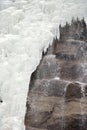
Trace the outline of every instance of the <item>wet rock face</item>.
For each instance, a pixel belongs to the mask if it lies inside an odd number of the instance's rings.
[[[81,87],[80,84],[76,83],[70,83],[67,87],[66,94],[65,92],[65,97],[68,101],[68,98],[70,100],[83,97],[83,95],[81,91]]]
[[[47,79],[45,78],[49,79],[47,78],[52,78],[56,76],[58,76],[59,71],[58,73],[59,69],[55,56],[56,55],[48,55],[44,57],[43,60],[43,61],[40,65],[38,71],[37,77],[40,79]]]
[[[25,122],[26,130],[87,130],[87,30],[85,22],[83,18],[80,22],[77,18],[77,21],[73,20],[72,19],[71,25],[67,23],[64,27],[59,26],[60,30],[60,39],[58,40],[57,38],[53,40],[53,45],[49,47],[47,53],[43,55],[41,62],[34,73],[32,74],[30,83],[26,106],[27,108],[25,118]]]
[[[83,67],[79,64],[75,63],[77,64],[72,63],[74,64],[71,63],[71,64],[66,63],[65,65],[64,63],[62,67],[61,65],[60,76],[62,79],[72,80],[76,80],[81,79],[79,78],[83,76]]]
[[[83,88],[85,88],[85,96],[87,96],[87,85]]]
[[[62,41],[61,44],[59,42],[55,47],[54,53],[56,54],[56,58],[63,60],[69,61],[73,61],[74,63],[74,61],[87,60],[87,51],[86,53],[87,47],[87,42],[85,41],[83,41],[70,39],[68,40],[64,41],[66,42]],[[68,45],[68,49],[67,47]]]
[[[46,79],[42,80],[37,80],[34,85],[34,86],[30,91],[32,94],[34,90],[34,93],[37,93],[45,95],[51,97],[49,96],[59,97],[64,95],[67,83],[67,82],[55,79],[51,79],[47,80],[49,79]]]
[[[87,123],[85,119],[87,118],[87,115],[83,116],[85,115],[82,116],[78,115],[73,115],[70,117],[65,117],[65,120],[66,124],[62,127],[64,128],[61,128],[61,124],[60,121],[59,121],[55,124],[48,126],[48,130],[63,130],[61,129],[68,130],[87,130],[87,124],[85,123]],[[84,121],[84,125],[83,127],[81,121],[82,123],[82,121],[82,118],[84,118],[85,122]],[[62,119],[58,119],[60,120]],[[58,124],[59,124],[59,125],[58,126]]]
[[[76,20],[72,19],[71,25],[67,23],[66,24],[64,27],[61,27],[61,24],[59,29],[61,30],[60,31],[60,39],[64,40],[68,39],[72,39],[70,38],[77,40],[83,40],[87,39],[87,35],[86,24],[83,18],[81,21],[78,19]]]

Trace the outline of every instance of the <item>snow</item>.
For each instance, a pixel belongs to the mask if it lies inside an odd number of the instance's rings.
[[[83,16],[87,21],[87,14],[86,16],[87,8],[87,0],[79,0],[79,2],[75,0],[21,0],[0,0],[0,54],[0,96],[4,103],[0,103],[0,130],[23,130],[25,129],[24,124],[24,118],[26,110],[26,100],[29,87],[29,85],[30,77],[32,73],[36,68],[39,63],[42,56],[42,50],[46,51],[47,47],[52,43],[53,37],[57,36],[59,38],[59,34],[58,27],[61,22],[62,26],[66,21],[70,21],[73,16],[82,18]]]
[[[0,0],[0,10],[2,10],[11,6],[12,5],[12,1],[10,0]]]

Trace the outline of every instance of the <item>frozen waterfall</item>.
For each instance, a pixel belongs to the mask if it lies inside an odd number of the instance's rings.
[[[80,18],[85,17],[86,22],[87,20],[87,0],[78,0],[80,1],[72,0],[0,0],[0,54],[0,96],[3,102],[0,102],[0,130],[24,130],[25,128],[24,124],[24,120],[26,108],[26,99],[29,85],[30,77],[32,73],[36,68],[40,61],[42,55],[42,51],[45,51],[52,42],[53,38],[57,35],[58,38],[59,36],[59,31],[57,30],[60,23],[63,25],[66,21],[70,21],[72,17],[76,17],[78,16]]]

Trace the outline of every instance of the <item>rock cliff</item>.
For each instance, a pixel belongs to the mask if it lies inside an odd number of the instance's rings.
[[[72,20],[71,24],[67,23],[63,28],[61,25],[59,26],[60,32],[60,39],[55,38],[53,41],[53,45],[49,47],[47,52],[43,57],[36,71],[32,74],[30,83],[29,87],[29,91],[27,101],[26,107],[27,107],[25,118],[25,122],[26,130],[87,130],[87,31],[86,24],[84,20],[85,19],[79,20],[77,17],[77,20],[72,19]]]

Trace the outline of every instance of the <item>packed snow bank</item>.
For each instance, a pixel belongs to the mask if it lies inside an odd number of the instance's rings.
[[[27,94],[29,87],[29,83],[31,74],[36,68],[40,61],[42,54],[42,50],[46,51],[47,47],[52,43],[53,37],[57,35],[59,38],[59,34],[58,27],[60,23],[63,24],[67,21],[70,21],[73,16],[76,17],[83,17],[87,18],[86,14],[87,8],[87,1],[85,0],[77,2],[76,0],[44,0],[14,0],[12,4],[6,7],[10,7],[1,11],[0,12],[0,74],[0,97],[2,98],[3,102],[4,103],[0,103],[0,130],[24,130],[24,119],[26,108],[26,100]]]

